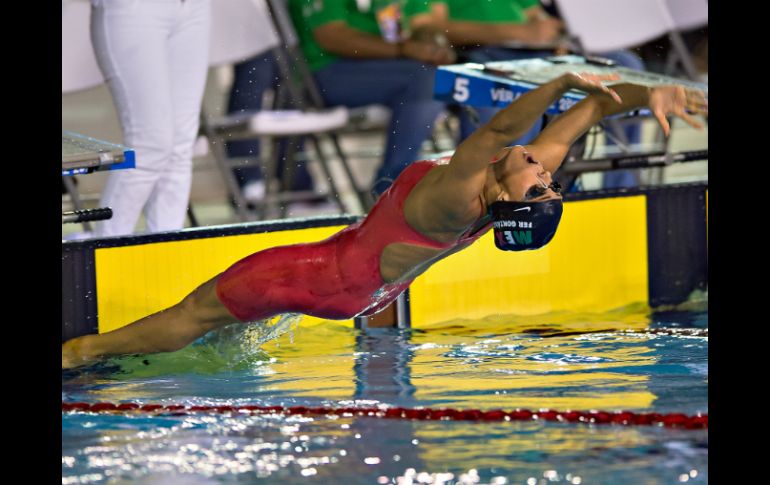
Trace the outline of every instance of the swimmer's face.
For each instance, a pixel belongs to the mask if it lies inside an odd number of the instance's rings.
[[[500,193],[496,196],[496,200],[537,202],[561,198],[560,194],[556,193],[551,186],[553,182],[552,176],[532,154],[522,145],[502,149],[496,157],[499,161],[492,165],[496,179],[501,189]]]

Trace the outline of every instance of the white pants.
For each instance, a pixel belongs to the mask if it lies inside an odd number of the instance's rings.
[[[121,123],[125,144],[136,151],[136,168],[114,171],[110,173],[100,201],[100,206],[113,208],[113,218],[97,224],[96,237],[131,234],[143,209],[149,232],[183,229],[192,180],[192,152],[198,129],[200,108],[207,76],[210,21],[210,0],[93,0],[91,20],[91,36],[98,63],[108,83]]]

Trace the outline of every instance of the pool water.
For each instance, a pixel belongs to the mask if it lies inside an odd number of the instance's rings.
[[[120,358],[92,368],[62,372],[62,400],[200,405],[367,406],[382,404],[409,407],[476,409],[588,409],[694,413],[708,413],[708,316],[705,302],[687,308],[655,313],[640,305],[600,314],[561,313],[528,317],[498,316],[478,321],[452,321],[411,330],[377,329],[363,333],[336,323],[307,327],[285,318],[278,327],[235,325],[176,353]],[[535,421],[513,422],[418,421],[354,417],[213,414],[197,413],[183,416],[76,412],[62,414],[62,483],[321,483],[325,484],[432,483],[536,484],[555,483],[611,484],[708,483],[708,431],[644,426],[597,425]]]

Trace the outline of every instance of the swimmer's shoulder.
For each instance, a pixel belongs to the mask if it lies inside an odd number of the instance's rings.
[[[443,179],[451,159],[451,155],[425,161],[436,165],[414,188],[407,198],[404,205],[404,214],[406,219],[411,226],[423,234],[437,240],[447,239],[447,233],[461,233],[467,230],[467,225],[476,219],[479,212],[478,200],[470,200],[467,207],[452,206],[448,209],[443,202],[448,196],[447,192],[448,188]]]

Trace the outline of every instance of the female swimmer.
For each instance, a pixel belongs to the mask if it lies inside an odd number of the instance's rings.
[[[469,246],[494,225],[496,247],[505,250],[537,249],[551,241],[561,217],[562,203],[558,185],[551,180],[574,141],[603,117],[648,106],[668,136],[667,115],[677,115],[696,128],[703,127],[687,113],[707,114],[707,103],[702,93],[676,86],[650,88],[629,84],[614,85],[612,89],[602,86],[600,76],[566,74],[524,94],[466,139],[449,160],[416,162],[408,167],[379,199],[365,219],[320,242],[272,248],[248,256],[205,283],[175,305],[116,330],[98,335],[87,335],[64,342],[62,349],[62,368],[87,364],[108,356],[172,351],[182,348],[208,332],[231,323],[255,321],[284,313],[301,313],[327,319],[344,319],[376,313],[395,299],[419,275],[436,262]],[[549,106],[571,88],[585,91],[591,94],[551,122],[530,145],[508,147],[509,142],[525,133]]]

